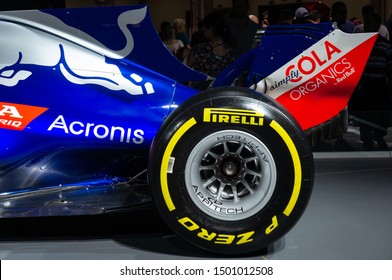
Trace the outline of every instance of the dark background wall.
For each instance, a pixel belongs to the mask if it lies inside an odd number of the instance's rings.
[[[55,8],[64,8],[65,6],[65,0],[33,0],[25,1],[5,0],[1,0],[0,5],[0,10],[15,10],[34,9]]]

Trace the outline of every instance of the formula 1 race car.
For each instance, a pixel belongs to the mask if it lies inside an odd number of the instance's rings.
[[[141,205],[154,204],[168,226],[178,235],[198,247],[221,254],[240,254],[260,250],[284,236],[300,219],[310,198],[314,179],[312,144],[344,130],[345,110],[350,96],[359,80],[377,35],[373,33],[344,34],[329,23],[282,26],[270,26],[261,37],[257,47],[239,58],[215,79],[187,67],[167,50],[159,38],[150,18],[147,5],[110,7],[11,11],[0,13],[1,54],[0,65],[0,218],[100,214],[128,210]],[[188,86],[190,81],[212,81],[205,91]]]

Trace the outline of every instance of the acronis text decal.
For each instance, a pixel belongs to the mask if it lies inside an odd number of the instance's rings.
[[[140,129],[125,128],[120,126],[109,126],[102,124],[89,123],[85,123],[78,121],[67,122],[63,115],[59,115],[51,124],[47,130],[50,131],[57,129],[63,130],[64,134],[71,134],[76,136],[80,135],[86,137],[94,137],[98,139],[104,139],[112,141],[116,141],[128,143],[138,144],[142,144],[144,141],[144,131]]]

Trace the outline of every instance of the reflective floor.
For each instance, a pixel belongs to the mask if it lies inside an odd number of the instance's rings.
[[[316,172],[314,190],[309,205],[300,221],[286,236],[268,248],[254,254],[243,257],[250,259],[301,260],[305,259],[340,260],[346,259],[359,260],[363,259],[392,260],[392,157],[390,152],[380,152],[364,153],[352,152],[351,156],[333,153],[315,153]],[[91,260],[106,259],[119,260],[140,259],[192,259],[221,258],[223,257],[208,254],[189,245],[171,233],[163,224],[153,209],[142,209],[132,214],[122,214],[105,217],[73,217],[42,219],[20,219],[0,221],[0,259],[18,260],[77,259]]]

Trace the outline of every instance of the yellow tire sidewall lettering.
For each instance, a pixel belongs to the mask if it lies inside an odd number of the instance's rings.
[[[197,123],[195,118],[191,118],[182,125],[174,134],[171,138],[164,152],[161,164],[160,173],[161,190],[164,200],[169,211],[175,210],[176,208],[173,202],[170,194],[167,176],[172,153],[174,149],[178,142],[185,133],[193,126]]]
[[[232,244],[239,245],[251,242],[253,241],[253,236],[255,233],[255,231],[251,231],[237,234],[236,235],[232,234],[227,234],[210,231],[202,227],[195,222],[189,217],[183,217],[178,219],[178,222],[188,231],[196,233],[197,237],[206,241],[224,245],[230,245]]]

